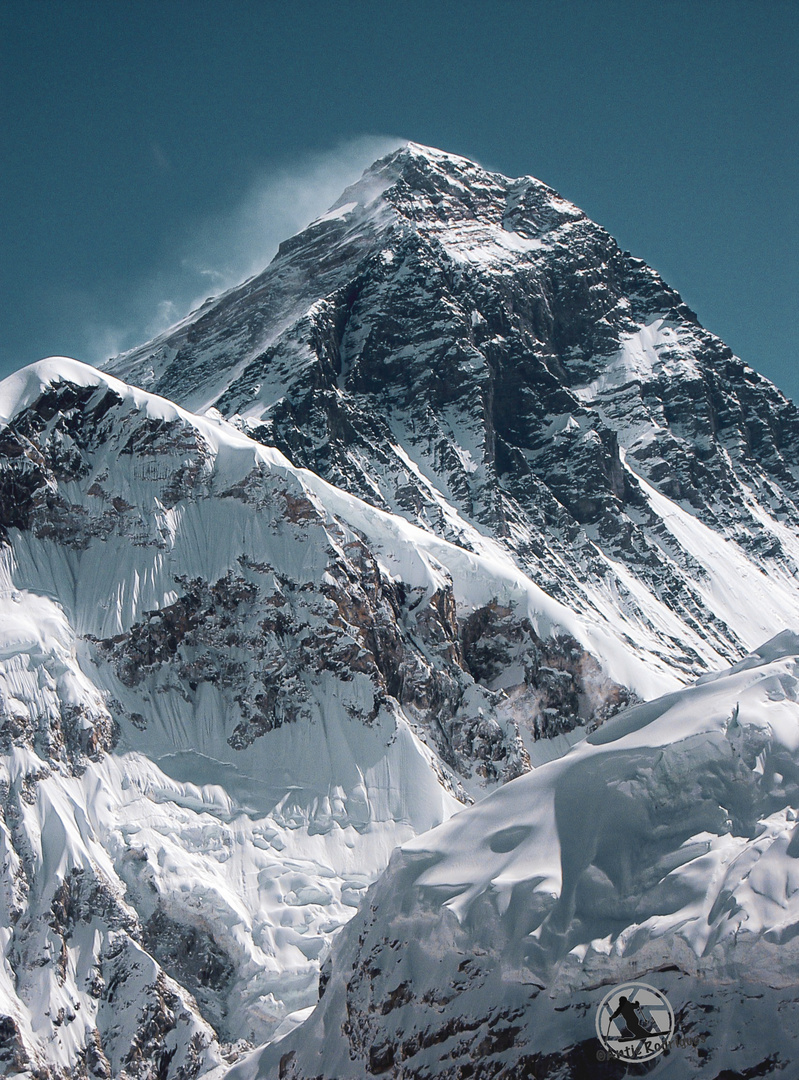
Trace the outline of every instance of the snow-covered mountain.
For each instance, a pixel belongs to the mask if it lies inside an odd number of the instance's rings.
[[[0,752],[4,909],[0,987],[5,1063],[30,1076],[195,1077],[233,1061],[242,1046],[268,1040],[291,1013],[315,1001],[321,957],[397,844],[447,819],[473,793],[524,772],[535,749],[531,725],[517,726],[526,668],[537,669],[538,694],[586,717],[615,709],[625,694],[594,658],[607,643],[619,669],[645,670],[643,653],[544,594],[498,545],[491,555],[470,552],[347,494],[241,433],[220,418],[204,418],[69,359],[55,358],[24,369],[0,384]],[[513,651],[492,651],[476,630],[489,610],[526,629]],[[519,687],[515,698],[481,684],[473,656],[487,657]]]
[[[213,406],[253,435],[334,484],[461,545],[480,551],[484,535],[498,540],[539,586],[574,610],[604,618],[613,609],[681,679],[735,659],[796,619],[799,508],[799,415],[794,405],[700,325],[676,292],[576,208],[534,178],[509,180],[462,158],[411,144],[378,162],[321,218],[285,244],[265,272],[205,306],[173,331],[107,365],[111,372],[199,411]],[[745,594],[730,584],[745,577]]]
[[[602,949],[593,943],[620,888],[629,929],[633,899],[677,871],[667,852],[680,830],[668,802],[641,794],[652,832],[666,846],[653,862],[586,878],[579,895],[599,913],[584,941],[553,866],[569,849],[562,837],[545,849],[518,837],[553,835],[546,799],[582,784],[581,813],[600,837],[603,803],[604,732],[663,717],[634,768],[656,770],[677,705],[648,706],[601,727],[628,703],[676,693],[675,702],[700,700],[685,684],[740,658],[786,627],[799,627],[799,416],[794,405],[708,333],[658,276],[537,179],[508,180],[463,159],[411,144],[375,164],[328,213],[285,244],[265,272],[205,306],[155,341],[108,363],[109,375],[64,357],[39,362],[0,383],[0,1062],[8,1074],[34,1080],[101,1077],[117,1080],[219,1080],[246,1049],[287,1033],[314,1003],[330,947],[400,843],[406,845],[358,917],[385,928],[402,915],[443,943],[455,932],[445,903],[467,893],[462,946],[487,956],[486,985],[529,986],[508,960],[560,994],[583,985]],[[753,842],[795,800],[791,704],[783,705],[771,756],[731,779],[698,734],[687,779],[667,762],[675,807],[697,797],[717,833]],[[359,1012],[374,989],[354,978],[352,1043],[332,1046],[323,1080],[344,1080],[336,1053],[356,1071],[435,1076],[427,1050],[413,1067],[357,1055],[374,1033]],[[514,862],[508,874],[487,854],[478,879],[451,877],[449,895],[416,880],[430,852],[451,871],[469,843]],[[544,953],[519,960],[524,918],[499,928],[511,877],[541,917]],[[330,970],[331,988],[302,1037],[313,1040],[339,1007],[344,956],[368,963],[351,933]],[[697,944],[673,922],[650,934],[676,955]],[[689,884],[698,893],[717,879],[717,861],[695,859]],[[480,1028],[485,999],[480,988],[456,1006]],[[792,702],[791,663],[774,650],[760,659],[785,671],[783,696]],[[763,791],[738,812],[727,781]],[[785,982],[793,980],[791,950],[768,953]],[[434,971],[419,967],[419,980],[445,1013]],[[276,1076],[271,1052],[240,1067]],[[282,1068],[313,1076],[311,1057],[294,1056]],[[770,706],[756,699],[757,727],[771,724]],[[495,931],[510,951],[481,952]],[[607,955],[625,954],[610,922]],[[716,715],[734,683],[720,679]],[[655,953],[635,944],[643,970]],[[412,1011],[416,994],[389,999]],[[466,814],[459,811],[513,780]]]
[[[222,422],[202,419],[74,361],[56,359],[28,367],[0,385],[3,427],[0,671],[4,897],[2,998],[11,1064],[47,1071],[48,1063],[69,1075],[194,1076],[221,1062],[218,1044],[267,1039],[287,1013],[315,998],[319,957],[397,843],[446,819],[465,796],[460,783],[513,775],[526,768],[526,753],[512,720],[496,716],[495,695],[476,684],[461,660],[452,574],[438,558],[452,547],[337,491]],[[451,549],[486,589],[479,559]],[[507,592],[525,596],[507,567]]]
[[[428,834],[405,844],[338,939],[320,985],[321,1003],[303,1027],[232,1069],[228,1080],[358,1080],[378,1074],[398,1078],[545,1080],[627,1076],[630,1063],[597,1058],[596,1012],[609,987],[629,980],[649,982],[668,996],[677,1026],[668,1055],[655,1060],[653,1075],[666,1078],[794,1076],[799,1062],[799,831],[799,637],[787,631],[738,664],[680,691],[626,711],[578,744],[565,756],[515,780]]]

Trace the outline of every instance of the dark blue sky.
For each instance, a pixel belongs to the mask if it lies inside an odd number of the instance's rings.
[[[576,0],[471,2],[388,0],[272,3],[267,0],[4,0],[0,7],[1,101],[0,205],[3,279],[0,294],[0,375],[48,354],[63,353],[90,361],[143,339],[191,305],[267,262],[278,241],[318,214],[371,159],[403,138],[462,153],[509,175],[535,174],[575,202],[677,288],[707,326],[799,401],[798,345],[799,5],[791,0]]]

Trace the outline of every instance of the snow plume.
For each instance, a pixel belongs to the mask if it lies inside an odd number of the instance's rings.
[[[117,299],[114,320],[85,311],[86,360],[97,364],[158,334],[199,306],[211,294],[218,294],[264,269],[281,243],[327,210],[336,200],[344,188],[355,182],[372,162],[403,143],[403,138],[384,136],[366,136],[342,142],[327,151],[296,157],[278,167],[272,166],[262,168],[234,207],[228,212],[207,217],[182,228],[171,259],[129,290],[127,297]]]
[[[222,291],[261,271],[276,253],[279,243],[299,231],[324,212],[337,200],[343,189],[359,178],[364,169],[402,143],[402,139],[379,136],[349,140],[322,154],[315,154],[279,168],[264,170],[256,179],[241,202],[231,213],[207,220],[192,239],[181,263],[189,273],[211,284],[214,289]]]

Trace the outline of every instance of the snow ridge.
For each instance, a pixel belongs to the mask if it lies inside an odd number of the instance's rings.
[[[797,1030],[790,1020],[799,1003],[799,886],[796,801],[799,794],[799,635],[786,631],[738,665],[663,698],[632,708],[600,728],[563,757],[509,784],[429,833],[405,844],[336,943],[318,1008],[297,1032],[232,1069],[229,1080],[254,1080],[277,1075],[297,1080],[312,1076],[352,1080],[381,1071],[397,1076],[476,1077],[588,1076],[596,1065],[595,1011],[608,987],[629,979],[653,983],[666,992],[678,1017],[678,1040],[661,1073],[670,1076],[754,1075],[770,1063],[788,1069],[796,1057]]]

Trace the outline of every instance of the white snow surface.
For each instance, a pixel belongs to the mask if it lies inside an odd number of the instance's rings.
[[[608,358],[603,365],[602,374],[584,387],[575,387],[574,392],[583,401],[592,402],[606,392],[618,389],[638,380],[648,380],[656,376],[668,378],[698,378],[701,373],[694,359],[689,355],[676,351],[674,347],[679,343],[680,336],[676,328],[660,317],[641,327],[634,333],[626,336],[619,351]]]
[[[799,979],[798,957],[787,949],[777,970],[767,948],[758,970],[746,947],[760,940],[789,940],[799,929],[799,865],[787,849],[796,826],[799,754],[799,636],[788,630],[724,673],[701,678],[695,685],[621,713],[556,760],[504,787],[447,824],[403,846],[410,855],[435,854],[439,859],[415,881],[421,891],[446,887],[451,894],[444,904],[463,924],[478,897],[489,891],[501,915],[520,902],[513,890],[527,882],[533,896],[558,897],[556,906],[529,932],[527,963],[544,974],[559,962],[558,978],[578,985],[592,965],[657,948],[658,939],[676,935],[688,945],[696,963],[730,978],[738,964],[752,975],[793,984]],[[622,932],[605,933],[602,914],[623,918],[629,903],[629,923]],[[635,877],[654,866],[660,871],[648,890],[635,889]],[[736,943],[736,950],[715,952],[716,946]],[[585,802],[591,802],[591,819],[584,818]],[[730,902],[718,912],[720,895]]]
[[[337,943],[325,996],[306,1023],[277,1047],[253,1055],[229,1074],[230,1080],[267,1080],[280,1057],[293,1053],[291,1077],[354,1080],[366,1076],[370,1036],[382,1049],[392,1048],[395,1075],[456,1076],[459,1063],[483,1061],[494,1050],[475,1051],[485,1024],[498,1031],[504,1014],[523,1035],[493,1056],[511,1078],[521,1052],[562,1055],[584,1042],[594,1055],[594,1009],[608,987],[631,978],[664,987],[683,1026],[678,1035],[704,1032],[705,1059],[688,1046],[659,1062],[656,1076],[717,1076],[725,1068],[742,1070],[767,1059],[791,1076],[799,1063],[795,1018],[799,985],[799,635],[786,630],[730,669],[700,679],[692,686],[621,713],[561,757],[506,785],[436,829],[405,844]],[[588,1076],[578,1071],[543,1071],[533,1075]]]

